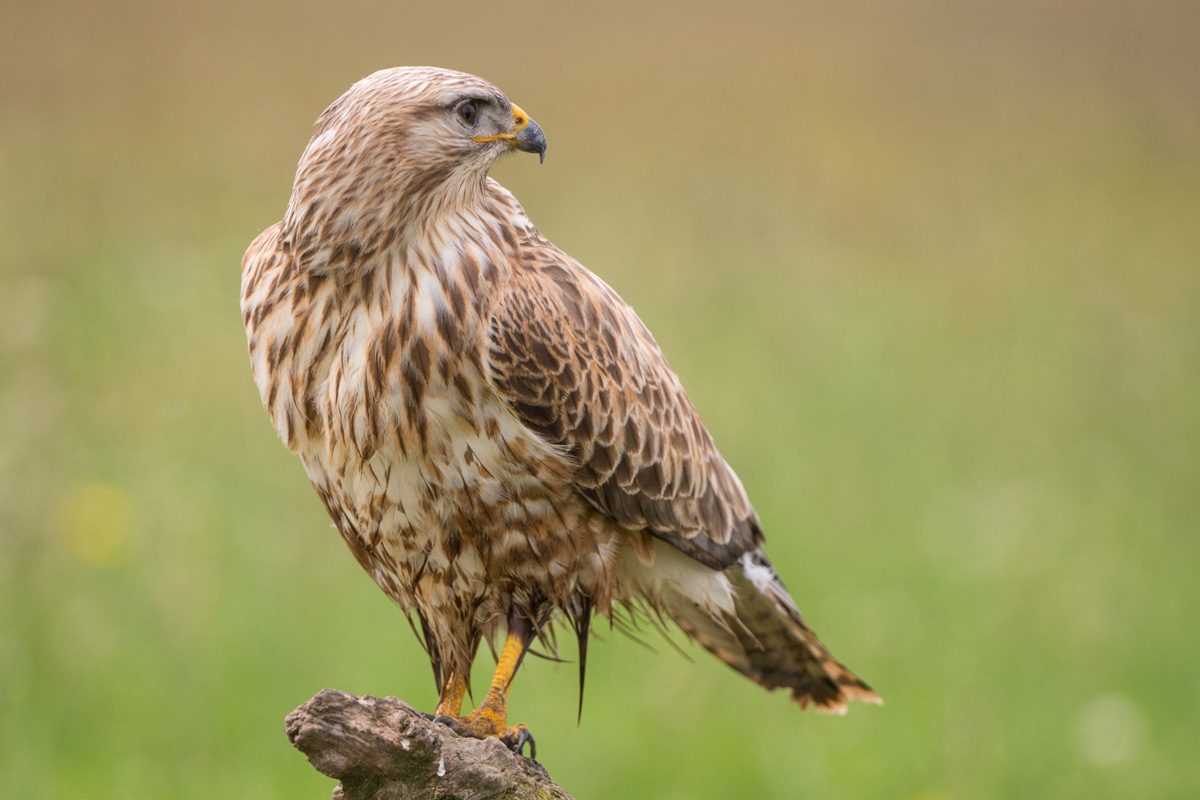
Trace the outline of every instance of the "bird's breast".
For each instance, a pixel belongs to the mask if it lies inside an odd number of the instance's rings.
[[[471,305],[457,303],[441,282],[418,276],[404,282],[393,278],[390,287],[376,288],[374,300],[336,301],[337,313],[325,313],[327,300],[315,295],[306,327],[323,320],[323,325],[304,334],[328,345],[296,348],[292,362],[277,369],[290,376],[273,412],[277,427],[302,459],[314,485],[355,555],[381,586],[404,604],[436,605],[456,598],[476,596],[527,574],[564,576],[590,564],[600,571],[610,556],[595,541],[590,511],[575,494],[571,463],[518,420],[486,380],[482,358],[486,329]]]

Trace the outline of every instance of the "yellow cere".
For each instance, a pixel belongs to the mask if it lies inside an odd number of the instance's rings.
[[[513,103],[513,110],[514,130],[510,133],[503,133],[491,136],[483,137],[473,137],[476,142],[484,142],[498,140],[503,140],[510,141],[514,139],[516,134],[529,125],[529,116],[517,105]]]

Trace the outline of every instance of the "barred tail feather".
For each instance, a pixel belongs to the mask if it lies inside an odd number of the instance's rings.
[[[769,690],[789,688],[793,698],[803,709],[810,705],[820,712],[845,713],[849,699],[878,704],[882,702],[879,696],[863,681],[834,658],[806,624],[761,548],[748,552],[736,563],[720,573],[695,565],[709,574],[708,601],[694,595],[689,585],[677,582],[668,587],[660,586],[650,602],[667,613],[685,633],[730,666]],[[724,597],[712,591],[714,580],[728,588]]]
[[[849,700],[879,704],[883,701],[868,685],[833,657],[805,622],[761,548],[746,553],[738,563],[726,570],[735,592],[735,618],[728,623],[728,628],[737,645],[726,654],[712,651],[756,682],[769,689],[785,687],[791,690],[793,699],[804,709],[811,703],[818,711],[844,713]]]

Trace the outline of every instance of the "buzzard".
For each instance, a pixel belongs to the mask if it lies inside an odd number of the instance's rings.
[[[762,548],[764,532],[739,480],[726,463],[648,329],[615,291],[541,235],[511,193],[487,176],[494,161],[513,150],[546,155],[546,141],[538,124],[489,82],[465,73],[422,67],[385,69],[358,82],[324,111],[300,160],[284,218],[257,237],[244,255],[241,304],[253,375],[272,423],[305,470],[350,550],[379,586],[406,611],[431,660],[439,697],[435,717],[466,736],[497,736],[518,752],[529,739],[527,727],[507,724],[506,700],[515,671],[535,638],[553,643],[550,625],[557,617],[568,620],[579,639],[581,691],[590,618],[623,610],[671,622],[731,667],[768,689],[786,688],[800,706],[841,712],[849,699],[880,702],[872,690],[832,656],[806,624]],[[473,712],[460,713],[478,646],[505,635],[490,689]]]

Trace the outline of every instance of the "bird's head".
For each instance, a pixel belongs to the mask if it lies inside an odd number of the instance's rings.
[[[428,223],[443,213],[461,210],[483,194],[488,170],[501,155],[515,150],[545,155],[546,141],[539,125],[489,82],[465,73],[429,67],[404,67],[379,71],[358,82],[324,111],[300,162],[284,223],[284,243],[308,269],[334,269],[339,261],[373,255],[417,223]]]

